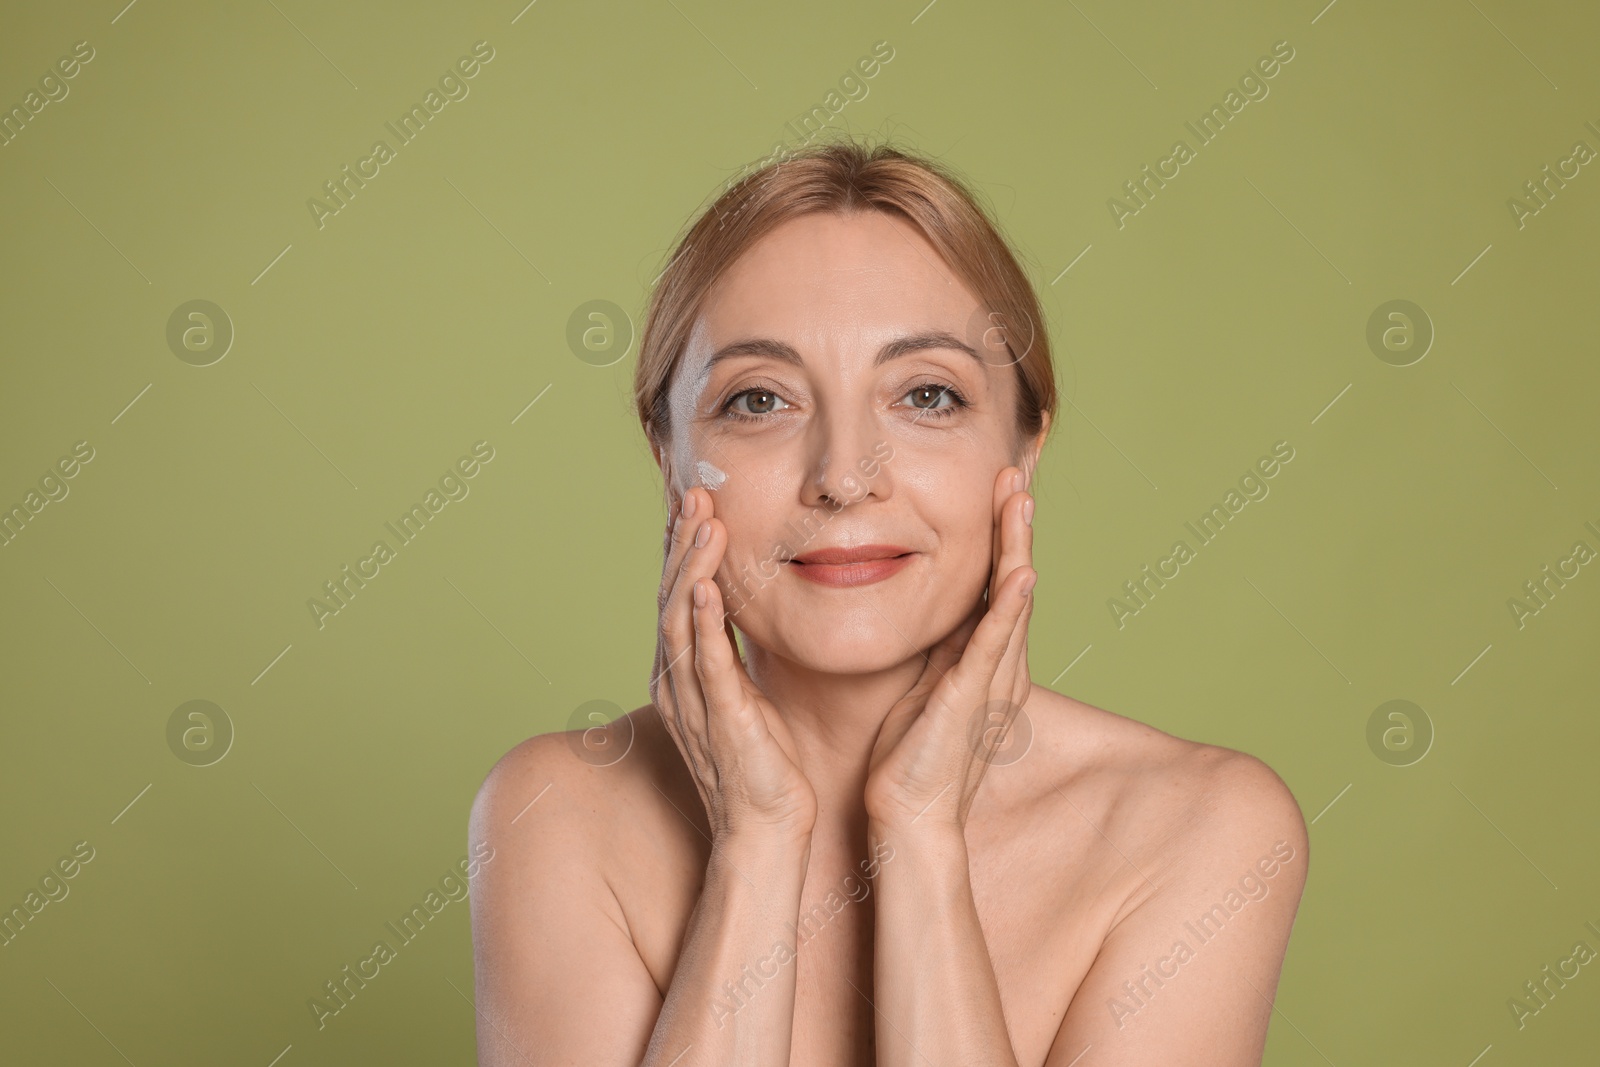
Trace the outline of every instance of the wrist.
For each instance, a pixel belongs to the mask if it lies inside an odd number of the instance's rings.
[[[737,829],[732,829],[716,834],[713,839],[713,855],[720,854],[738,861],[764,862],[779,862],[790,859],[799,859],[803,864],[811,849],[812,833],[810,826],[747,826]]]
[[[944,914],[971,899],[971,874],[968,851],[962,827],[952,823],[935,823],[925,816],[913,822],[887,824],[869,819],[868,839],[870,847],[893,862],[884,862],[880,875],[880,905],[895,913]]]
[[[963,826],[927,815],[913,820],[887,819],[869,815],[868,824],[868,844],[874,847],[881,842],[894,849],[897,854],[904,854],[914,859],[966,861],[967,849]]]

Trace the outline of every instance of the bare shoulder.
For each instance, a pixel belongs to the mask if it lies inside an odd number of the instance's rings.
[[[1306,880],[1309,860],[1305,822],[1290,789],[1266,762],[1242,751],[1181,738],[1136,720],[1036,687],[1026,705],[1047,759],[1035,773],[1055,777],[1051,792],[1064,798],[1050,818],[1063,841],[1079,840],[1087,861],[1099,861],[1092,961],[1071,990],[1046,1065],[1073,1064],[1088,1045],[1104,1067],[1188,1060],[1200,1046],[1220,1062],[1259,1063],[1279,974]]]
[[[1026,708],[1044,757],[1035,773],[1051,791],[1074,803],[1086,817],[1099,816],[1098,826],[1114,841],[1127,842],[1131,857],[1136,850],[1154,868],[1230,865],[1281,842],[1302,856],[1307,848],[1307,832],[1299,805],[1286,783],[1266,762],[1246,752],[1178,737],[1142,722],[1035,685]]]
[[[470,832],[473,841],[505,842],[515,856],[538,860],[538,854],[556,848],[571,861],[586,861],[609,883],[616,869],[615,857],[629,855],[631,846],[659,839],[676,821],[678,831],[692,833],[693,816],[704,812],[655,707],[647,704],[610,722],[590,727],[534,735],[517,744],[497,760],[479,787],[471,810]]]
[[[541,1062],[638,1063],[660,1012],[671,970],[650,947],[661,939],[649,928],[644,938],[624,902],[638,893],[618,879],[628,873],[628,856],[643,853],[655,814],[634,805],[649,753],[627,743],[634,721],[627,716],[591,731],[560,731],[537,735],[516,744],[495,762],[478,790],[471,809],[469,835],[475,847],[490,846],[473,881],[471,901],[480,1063],[527,1064],[526,1049],[541,1049]],[[591,1012],[595,989],[606,991],[607,1026],[595,1028]]]
[[[582,861],[593,827],[602,821],[601,809],[607,806],[603,782],[581,761],[564,731],[529,736],[497,759],[476,792],[469,819],[469,837],[474,844],[486,843],[495,850],[500,870],[538,863],[559,851],[571,863]]]

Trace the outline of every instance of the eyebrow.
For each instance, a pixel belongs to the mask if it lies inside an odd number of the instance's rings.
[[[964,352],[980,363],[984,362],[978,352],[949,332],[932,330],[898,338],[887,343],[880,348],[874,360],[875,367],[902,356],[919,351],[944,348]],[[703,370],[707,372],[722,360],[743,355],[767,356],[801,367],[804,361],[797,350],[784,342],[768,338],[753,338],[732,342],[719,348],[709,359]]]

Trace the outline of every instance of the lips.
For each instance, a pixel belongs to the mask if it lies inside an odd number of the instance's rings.
[[[861,546],[818,549],[798,556],[785,563],[796,575],[819,584],[831,586],[861,586],[881,581],[900,571],[915,558],[916,553],[902,546],[888,545],[866,545]]]
[[[909,554],[912,550],[900,546],[876,544],[850,547],[823,548],[796,556],[792,561],[807,564],[839,565],[879,560]]]

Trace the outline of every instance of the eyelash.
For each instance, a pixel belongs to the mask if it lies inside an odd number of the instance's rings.
[[[948,397],[952,402],[949,406],[940,408],[915,408],[922,416],[938,419],[948,417],[960,409],[969,406],[965,397],[954,387],[926,380],[910,387],[904,395],[925,390],[935,390]],[[770,417],[772,413],[756,414],[734,410],[734,404],[739,398],[755,393],[766,393],[777,396],[776,390],[760,387],[752,387],[731,395],[721,406],[720,415],[744,421],[756,421]]]

